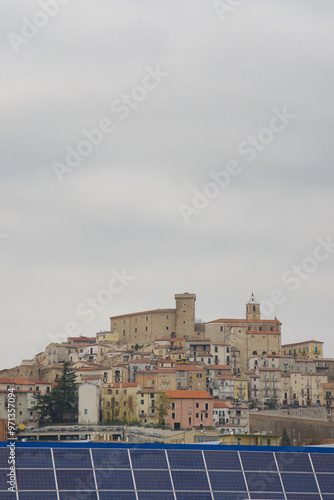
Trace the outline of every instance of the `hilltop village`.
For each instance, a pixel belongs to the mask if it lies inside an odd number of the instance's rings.
[[[165,412],[163,430],[149,435],[171,442],[219,441],[228,444],[279,444],[283,429],[287,429],[291,441],[310,441],[316,435],[324,440],[334,438],[334,427],[332,412],[334,397],[334,359],[323,358],[323,342],[316,340],[281,344],[281,322],[276,318],[268,320],[261,319],[260,305],[252,294],[246,306],[245,318],[232,319],[220,318],[204,323],[195,321],[195,293],[175,294],[175,308],[151,310],[110,317],[110,330],[97,333],[94,337],[68,337],[66,342],[51,343],[31,360],[23,360],[22,365],[0,372],[0,419],[6,419],[8,388],[14,388],[17,397],[16,424],[38,432],[38,412],[34,410],[36,394],[48,394],[60,378],[64,362],[69,362],[78,383],[78,423],[84,431],[102,429],[104,438],[110,440],[107,426],[117,423],[122,432],[115,439],[134,439],[134,433],[145,435],[144,430],[159,425],[159,394],[168,396],[168,407]]]

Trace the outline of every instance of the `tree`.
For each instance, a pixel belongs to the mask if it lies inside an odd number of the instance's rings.
[[[157,396],[156,401],[156,408],[157,410],[158,424],[162,426],[164,425],[165,416],[166,417],[171,406],[171,399],[168,395],[164,393],[161,393]]]
[[[34,409],[39,412],[42,421],[49,419],[54,422],[63,422],[66,416],[68,419],[71,415],[75,417],[77,416],[77,391],[78,385],[76,382],[76,373],[70,369],[70,363],[66,361],[63,365],[63,369],[60,378],[49,394],[42,395],[38,394],[35,397],[36,403]]]
[[[285,427],[282,432],[281,445],[284,446],[291,446],[291,443],[286,430]]]
[[[277,402],[275,398],[270,398],[267,403],[267,404],[269,408],[269,409],[277,407],[276,406]]]

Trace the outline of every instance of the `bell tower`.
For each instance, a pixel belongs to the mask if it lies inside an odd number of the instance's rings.
[[[261,320],[260,307],[260,303],[257,302],[253,293],[252,293],[251,297],[249,301],[246,305],[246,319],[249,320]]]

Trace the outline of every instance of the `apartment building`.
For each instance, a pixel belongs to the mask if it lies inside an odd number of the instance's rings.
[[[171,407],[165,420],[166,424],[171,426],[175,430],[196,427],[212,427],[213,423],[213,412],[214,398],[206,391],[198,391],[170,390],[165,393],[171,397]]]
[[[310,340],[308,341],[300,342],[282,345],[282,351],[283,355],[291,355],[298,359],[310,359],[308,358],[318,359],[323,357],[323,342],[314,340]]]

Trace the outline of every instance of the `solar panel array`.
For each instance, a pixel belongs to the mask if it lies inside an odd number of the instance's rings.
[[[312,452],[281,448],[274,451],[252,450],[246,447],[231,449],[219,446],[186,449],[178,447],[122,447],[112,446],[66,447],[49,444],[42,446],[17,446],[15,452],[15,471],[16,493],[8,491],[9,467],[8,463],[9,449],[3,445],[0,449],[0,500],[184,500],[244,500],[248,499],[267,500],[334,500],[334,454],[323,450]]]

